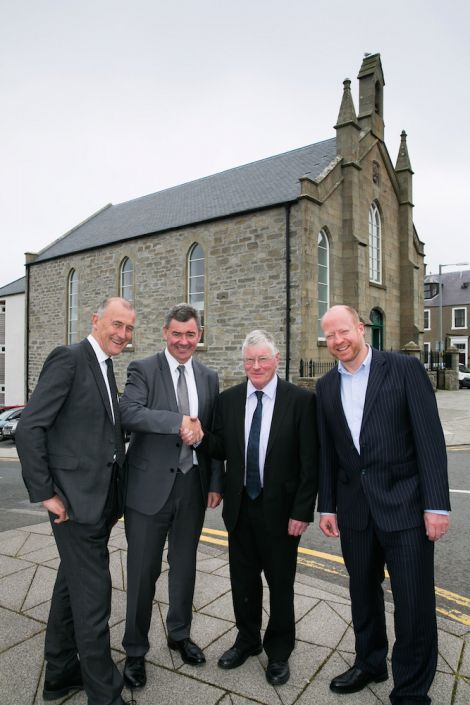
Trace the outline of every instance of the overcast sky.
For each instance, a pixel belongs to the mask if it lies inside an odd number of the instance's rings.
[[[38,251],[108,203],[115,204],[197,178],[332,137],[342,95],[342,80],[350,77],[356,110],[358,106],[357,75],[365,52],[381,54],[385,79],[384,100],[385,140],[394,164],[398,153],[401,129],[406,129],[414,180],[414,222],[425,246],[428,271],[437,271],[439,263],[470,262],[470,234],[468,224],[470,133],[469,127],[470,3],[466,0],[362,0],[360,4],[345,0],[177,0],[0,0],[0,286],[24,275],[24,252]]]

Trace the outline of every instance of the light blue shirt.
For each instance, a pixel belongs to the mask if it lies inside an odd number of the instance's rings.
[[[366,394],[372,357],[372,353],[371,349],[368,345],[368,353],[365,359],[357,370],[352,373],[345,368],[341,361],[338,362],[338,371],[341,376],[341,395],[342,405],[353,440],[356,449],[360,454],[360,445],[359,441],[363,415]]]
[[[264,471],[264,467],[269,436],[276,394],[278,377],[275,375],[263,389],[262,406],[262,413],[259,448],[259,464],[261,484],[263,487]],[[257,390],[249,379],[247,385],[247,395],[245,411],[245,467],[246,465],[246,452],[251,424],[253,415],[257,405],[257,397],[255,393]]]

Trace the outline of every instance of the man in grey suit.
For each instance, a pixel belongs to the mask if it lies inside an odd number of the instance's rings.
[[[392,653],[393,689],[389,697],[393,705],[429,704],[428,691],[435,673],[437,660],[437,635],[434,587],[434,545],[448,530],[450,509],[445,444],[434,394],[425,370],[418,360],[401,354],[377,351],[365,344],[364,326],[355,310],[346,306],[334,306],[323,315],[322,326],[329,351],[338,361],[338,365],[317,382],[318,419],[321,453],[319,495],[320,527],[327,537],[341,537],[341,545],[350,580],[351,605],[356,644],[356,658],[353,667],[331,681],[330,689],[338,693],[351,693],[361,690],[370,683],[388,679],[386,659],[388,649],[382,584],[387,564],[394,601],[395,641]]]
[[[125,511],[125,523],[128,542],[128,589],[126,626],[123,643],[127,656],[124,671],[124,682],[135,689],[146,684],[145,655],[149,648],[148,637],[156,582],[161,572],[163,550],[168,536],[169,590],[169,606],[167,618],[168,647],[179,651],[183,660],[190,665],[201,665],[206,661],[203,652],[190,638],[196,567],[196,553],[206,507],[216,507],[221,501],[223,473],[222,463],[208,459],[182,443],[179,434],[181,428],[196,428],[190,417],[203,419],[207,427],[212,425],[213,409],[219,387],[217,374],[192,357],[201,338],[202,330],[197,310],[187,304],[178,304],[167,313],[163,329],[167,349],[143,360],[131,362],[128,369],[128,379],[120,405],[124,427],[132,432],[128,455],[128,480]]]
[[[78,344],[59,347],[52,351],[45,362],[39,380],[18,426],[16,441],[24,480],[32,502],[41,502],[48,511],[61,560],[54,588],[46,633],[45,648],[46,667],[43,696],[46,701],[61,698],[73,690],[85,688],[89,705],[123,705],[121,694],[123,680],[111,657],[108,622],[111,604],[111,582],[107,544],[111,528],[122,511],[122,472],[125,450],[119,415],[116,384],[110,358],[119,354],[132,339],[135,317],[133,306],[124,299],[113,298],[105,300],[92,317],[92,333]]]

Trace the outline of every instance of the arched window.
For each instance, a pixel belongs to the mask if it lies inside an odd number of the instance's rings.
[[[75,270],[72,269],[69,274],[68,278],[67,297],[67,342],[69,345],[78,341],[78,276]]]
[[[329,245],[328,236],[323,228],[318,234],[317,247],[318,275],[317,295],[318,317],[318,322],[317,329],[319,338],[324,338],[320,322],[323,315],[329,307]]]
[[[191,248],[188,255],[187,269],[188,273],[187,292],[188,290],[188,303],[199,311],[202,326],[205,327],[205,263],[204,252],[201,246],[196,242]],[[204,343],[204,331],[200,342]]]
[[[369,280],[376,283],[381,283],[382,279],[381,273],[382,265],[381,221],[380,214],[376,204],[373,203],[369,210],[369,218],[368,222],[369,226]]]
[[[133,281],[133,265],[131,260],[127,257],[123,259],[120,268],[120,296],[133,304],[134,297],[133,290],[134,290]]]
[[[383,350],[384,340],[384,321],[382,312],[378,309],[374,308],[371,311],[369,316],[372,324],[371,331],[371,341],[372,347],[379,350]]]

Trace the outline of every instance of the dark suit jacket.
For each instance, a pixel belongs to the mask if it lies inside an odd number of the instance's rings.
[[[109,490],[115,449],[114,426],[108,393],[96,355],[88,340],[84,339],[80,343],[69,346],[60,346],[52,351],[45,362],[36,387],[23,413],[17,429],[16,442],[24,480],[32,502],[44,501],[56,494],[62,498],[70,518],[78,522],[88,524],[96,523],[102,514]]]
[[[366,395],[360,437],[360,455],[356,450],[348,427],[341,400],[340,375],[336,367],[319,380],[316,386],[320,443],[320,477],[318,511],[337,513],[339,525],[355,529],[365,529],[370,512],[378,527],[386,531],[393,531],[419,526],[423,521],[424,509],[450,510],[448,485],[446,448],[433,390],[424,368],[418,360],[398,353],[384,353],[373,349],[370,373]]]
[[[140,361],[134,361],[129,365],[127,382],[120,404],[123,427],[132,432],[127,459],[128,473],[127,480],[126,505],[144,514],[155,514],[162,508],[169,496],[175,480],[181,443],[179,432],[183,415],[179,412],[169,366],[164,351]],[[204,426],[212,427],[214,404],[219,391],[217,374],[193,358],[192,362],[198,397],[198,415]],[[198,451],[197,455],[201,483],[202,499],[206,505],[208,491],[223,493],[223,465],[219,462],[210,460]]]
[[[315,414],[315,399],[313,394],[292,384],[278,379],[275,402],[264,468],[263,509],[267,526],[272,535],[286,535],[289,518],[307,522],[312,521],[317,489],[317,440]],[[206,433],[200,447],[217,458],[227,459],[223,511],[223,517],[228,531],[232,531],[236,525],[240,508],[245,478],[245,414],[247,381],[223,392],[217,402],[214,422],[213,433]]]

